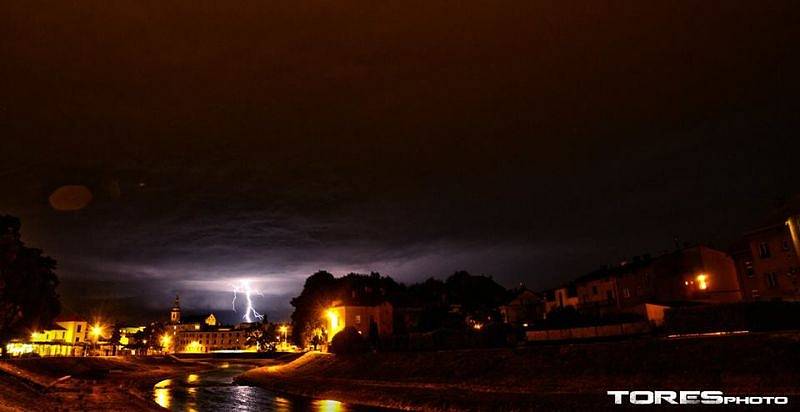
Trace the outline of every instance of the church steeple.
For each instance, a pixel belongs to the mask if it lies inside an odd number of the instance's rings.
[[[180,315],[181,311],[179,303],[179,295],[176,294],[176,295],[173,307],[171,308],[170,315],[170,323],[172,324],[176,324],[180,323]]]

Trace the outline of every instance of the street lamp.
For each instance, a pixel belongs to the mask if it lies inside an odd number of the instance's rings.
[[[95,341],[98,341],[101,336],[103,332],[103,331],[102,327],[98,324],[94,324],[91,329],[91,333],[94,338]]]
[[[90,333],[93,338],[95,349],[97,349],[100,337],[102,336],[103,332],[103,327],[98,324],[96,324],[91,327]]]

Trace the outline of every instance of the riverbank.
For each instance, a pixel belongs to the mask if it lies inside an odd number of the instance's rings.
[[[36,358],[12,360],[0,362],[0,411],[58,410],[77,409],[87,411],[153,411],[162,410],[151,398],[152,386],[159,381],[176,375],[213,368],[211,364],[178,360],[168,357],[65,357],[61,358]]]
[[[413,410],[558,410],[612,409],[606,390],[667,389],[721,390],[731,394],[774,394],[793,397],[800,394],[800,335],[796,333],[757,334],[689,339],[661,339],[647,338],[618,342],[538,345],[523,348],[401,353],[374,353],[348,357],[317,353],[309,353],[289,364],[264,367],[249,371],[238,378],[239,382],[293,394],[321,399],[334,399],[348,403]]]

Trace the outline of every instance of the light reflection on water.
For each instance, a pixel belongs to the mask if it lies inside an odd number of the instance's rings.
[[[189,412],[220,411],[292,411],[296,410],[326,412],[357,412],[366,411],[366,408],[350,406],[334,400],[317,400],[279,395],[258,387],[245,386],[233,384],[233,378],[252,367],[245,365],[226,364],[224,367],[197,374],[188,374],[184,378],[163,380],[155,385],[153,391],[153,399],[159,405],[172,411]]]

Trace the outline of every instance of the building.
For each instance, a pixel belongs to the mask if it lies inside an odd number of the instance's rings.
[[[762,300],[779,300],[796,301],[800,300],[800,238],[798,240],[800,224],[800,215],[790,215],[745,234],[742,240],[733,247],[731,252],[734,257],[739,279],[745,300],[753,301]]]
[[[7,346],[8,352],[14,356],[19,356],[34,353],[39,356],[83,356],[88,354],[87,347],[90,343],[89,326],[88,322],[76,316],[58,316],[51,325],[41,330],[32,332],[29,339],[12,341]]]
[[[677,304],[719,303],[741,301],[742,294],[734,260],[727,253],[705,246],[688,247],[653,258],[648,255],[640,256],[613,266],[606,266],[577,279],[567,286],[546,293],[545,304],[546,314],[559,307],[572,306],[584,313],[600,316],[622,313],[638,313],[649,316],[662,308]]]
[[[598,313],[604,313],[609,311],[618,309],[618,293],[617,280],[620,272],[604,268],[578,278],[575,282],[575,287],[578,300],[578,306],[585,311],[590,311]]]
[[[727,253],[705,246],[696,246],[681,249],[661,256],[653,260],[652,264],[646,266],[639,271],[640,275],[634,278],[633,288],[641,288],[648,292],[644,297],[648,302],[655,303],[685,302],[720,303],[740,301],[742,296],[734,261]],[[631,289],[626,290],[627,285],[622,285],[621,296],[621,307],[629,306],[632,302]]]
[[[235,325],[221,325],[214,314],[182,317],[179,295],[175,297],[174,303],[170,310],[170,323],[166,328],[166,338],[162,338],[162,342],[165,352],[200,353],[206,353],[216,351],[247,350],[247,332],[251,324],[246,322]]]
[[[239,325],[234,326],[220,326],[204,327],[197,330],[189,330],[179,332],[175,341],[175,346],[178,352],[195,353],[204,353],[216,351],[245,350],[248,348],[247,341],[247,329]]]
[[[327,318],[326,329],[328,341],[332,340],[334,335],[345,328],[352,326],[364,336],[369,336],[371,328],[375,328],[379,336],[387,336],[393,334],[393,306],[388,302],[384,302],[377,305],[371,306],[345,305],[334,305],[325,312],[325,317]]]
[[[544,302],[542,297],[538,294],[526,288],[523,287],[516,291],[513,298],[504,305],[500,306],[499,310],[504,322],[508,324],[520,326],[526,326],[544,318]]]
[[[572,307],[577,308],[579,305],[579,300],[576,285],[574,284],[568,284],[568,285],[558,288],[550,290],[544,292],[544,316],[556,309],[560,309],[566,307]]]
[[[181,324],[181,318],[180,299],[178,295],[176,295],[173,306],[170,311],[170,324]]]

